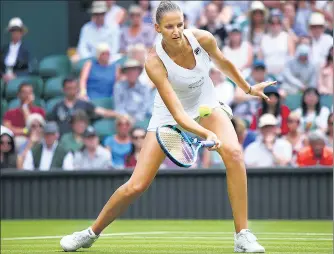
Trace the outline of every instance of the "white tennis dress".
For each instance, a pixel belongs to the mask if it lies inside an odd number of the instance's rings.
[[[219,102],[216,96],[213,83],[209,76],[210,66],[210,58],[208,54],[201,46],[193,34],[190,30],[185,29],[184,34],[188,40],[193,50],[196,61],[196,66],[191,70],[182,67],[176,64],[166,53],[162,46],[162,37],[156,44],[156,52],[166,68],[168,75],[168,79],[187,114],[194,119],[195,119],[199,116],[198,109],[200,105],[205,104],[213,108],[220,106]],[[148,127],[148,131],[155,131],[157,127],[167,124],[173,125],[177,124],[173,117],[164,103],[158,92],[157,93],[154,102],[154,106],[151,120]]]

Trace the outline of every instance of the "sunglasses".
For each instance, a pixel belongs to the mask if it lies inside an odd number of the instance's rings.
[[[132,136],[132,139],[136,140],[140,139],[144,139],[145,137],[145,135],[142,135],[138,136]]]

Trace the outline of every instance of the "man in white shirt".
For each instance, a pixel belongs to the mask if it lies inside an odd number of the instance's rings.
[[[245,150],[245,163],[247,167],[268,167],[287,166],[291,161],[293,152],[291,144],[287,141],[277,137],[277,129],[278,121],[274,115],[270,114],[263,114],[259,120],[259,126],[261,134],[256,141],[250,144]]]
[[[65,148],[58,144],[59,132],[56,122],[49,122],[45,124],[44,131],[44,138],[42,143],[35,145],[27,154],[24,160],[23,165],[23,170],[36,170],[45,171],[61,169],[68,170],[73,170],[73,152],[66,152]]]
[[[105,42],[109,44],[111,50],[111,54],[115,54],[119,51],[120,29],[118,25],[110,25],[105,22],[105,15],[108,10],[107,6],[105,1],[93,1],[91,11],[92,16],[91,21],[85,24],[81,29],[77,51],[80,59],[90,58],[96,56],[96,46],[100,43]]]

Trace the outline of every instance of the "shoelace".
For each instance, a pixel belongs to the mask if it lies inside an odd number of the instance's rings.
[[[245,237],[247,241],[251,243],[252,242],[257,241],[257,239],[255,235],[249,230],[246,230],[246,231],[241,234],[241,235]]]

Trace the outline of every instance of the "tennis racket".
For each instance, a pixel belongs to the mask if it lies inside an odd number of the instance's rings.
[[[197,138],[193,138],[188,135],[176,127],[171,125],[164,125],[157,128],[156,135],[159,144],[162,149],[168,158],[178,166],[188,168],[196,162],[198,154],[199,149],[203,147],[211,147],[215,145],[215,141],[201,141]]]

